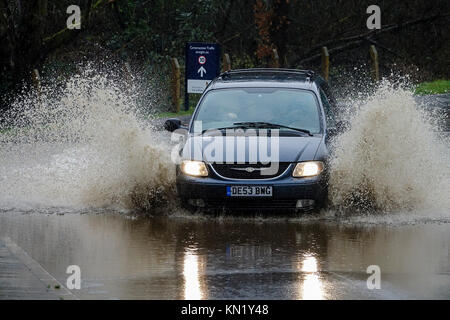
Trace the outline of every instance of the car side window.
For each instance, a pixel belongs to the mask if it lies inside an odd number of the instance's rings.
[[[325,113],[326,117],[327,123],[329,126],[333,126],[335,123],[334,110],[332,109],[332,105],[329,100],[326,94],[322,88],[319,88],[320,96]]]

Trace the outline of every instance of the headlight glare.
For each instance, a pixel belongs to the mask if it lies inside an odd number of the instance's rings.
[[[294,169],[293,173],[293,177],[311,177],[319,175],[323,170],[323,163],[319,161],[306,161],[308,162],[303,162],[297,163],[296,167]]]
[[[181,170],[184,174],[192,176],[200,177],[204,177],[208,176],[208,171],[206,166],[204,162],[200,161],[198,161],[184,160],[181,164]]]

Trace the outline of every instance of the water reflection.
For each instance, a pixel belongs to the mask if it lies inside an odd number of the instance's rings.
[[[302,265],[301,270],[304,274],[304,279],[302,285],[301,295],[301,299],[308,300],[320,300],[324,299],[324,295],[321,281],[319,276],[317,259],[313,256],[305,256],[303,260],[301,261]]]
[[[195,251],[191,249],[187,249],[184,254],[183,274],[184,282],[184,300],[200,300],[204,298],[202,290],[200,285],[199,268],[199,258]]]
[[[390,225],[357,226],[317,221],[301,223],[267,222],[201,218],[197,220],[161,217],[153,218],[131,218],[117,214],[77,214],[53,215],[0,212],[0,238],[8,236],[56,278],[65,282],[67,265],[79,264],[82,271],[82,289],[75,293],[82,299],[268,299],[366,299],[375,297],[432,299],[449,297],[450,277],[445,277],[449,264],[450,232],[449,223],[427,223],[397,227]],[[387,284],[379,294],[366,289],[365,282],[366,278],[365,269],[375,261],[381,267]],[[0,295],[11,292],[0,284]],[[354,284],[363,279],[361,286]]]

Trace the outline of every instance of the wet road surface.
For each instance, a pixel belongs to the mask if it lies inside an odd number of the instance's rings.
[[[448,220],[421,221],[416,223],[343,222],[338,218],[300,218],[296,219],[190,216],[146,217],[115,213],[81,214],[77,213],[57,214],[0,212],[0,239],[10,239],[61,284],[66,284],[68,265],[78,265],[81,269],[81,290],[69,290],[79,299],[364,299],[450,299],[450,225]],[[368,290],[366,268],[371,265],[378,265],[381,271],[381,289]],[[9,296],[0,279],[0,298],[20,298]]]

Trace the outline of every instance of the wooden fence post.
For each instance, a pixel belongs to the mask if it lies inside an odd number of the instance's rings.
[[[380,80],[379,75],[379,69],[378,54],[375,46],[371,44],[370,49],[370,54],[372,61],[372,77],[374,82],[378,82]]]
[[[229,54],[225,53],[223,57],[223,72],[230,71],[231,69],[231,62]]]
[[[278,49],[273,49],[272,52],[272,60],[271,67],[274,68],[279,68],[279,56],[277,50]]]
[[[132,75],[130,66],[128,62],[125,62],[123,66],[123,70],[124,72],[126,81],[128,88],[131,88],[132,84]]]
[[[32,77],[33,85],[35,89],[38,96],[39,98],[41,94],[41,81],[39,73],[37,69],[33,69],[32,73]]]
[[[173,108],[174,112],[179,112],[180,110],[180,91],[181,93],[180,86],[180,66],[177,59],[172,57],[171,61],[172,71],[172,100]]]
[[[322,75],[326,82],[327,81],[329,80],[329,54],[327,48],[328,47],[322,47]]]

